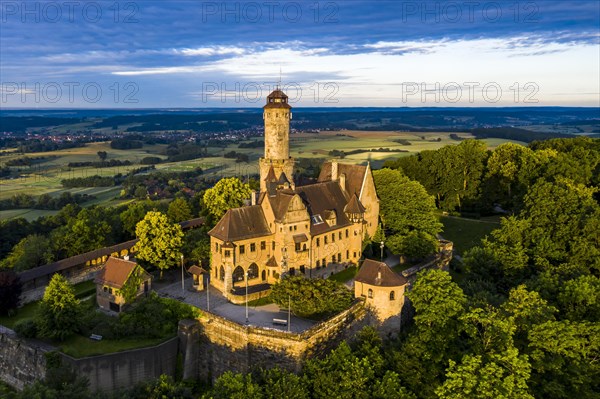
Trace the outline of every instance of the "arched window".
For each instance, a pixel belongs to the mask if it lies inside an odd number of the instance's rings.
[[[219,277],[221,281],[224,281],[225,277],[225,270],[223,266],[221,266],[220,269],[220,275]]]
[[[244,281],[244,271],[242,267],[241,266],[237,266],[234,270],[232,275],[233,283]]]
[[[264,269],[262,272],[262,279],[263,281],[266,280],[266,272]]]
[[[395,300],[395,291],[391,291],[389,295],[390,302],[391,301]]]
[[[248,271],[248,278],[251,279],[258,278],[259,274],[259,270],[257,264],[255,263],[253,263],[249,266]]]
[[[316,268],[320,268],[320,262],[318,259],[316,263]]]
[[[370,289],[368,291],[368,298],[373,298],[373,291],[374,290]]]

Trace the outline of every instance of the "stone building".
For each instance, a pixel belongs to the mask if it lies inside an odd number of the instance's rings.
[[[379,205],[370,166],[340,164],[336,161],[326,162],[316,183],[297,187],[294,182],[294,161],[289,152],[289,134],[292,115],[287,96],[278,88],[268,96],[263,115],[265,128],[265,154],[259,161],[260,175],[260,192],[252,194],[250,205],[229,210],[209,233],[211,237],[211,284],[220,290],[233,302],[242,302],[247,283],[250,294],[266,291],[285,274],[301,274],[307,277],[321,277],[340,270],[350,264],[357,264],[361,256],[362,241],[365,237],[373,235],[377,227]]]
[[[405,299],[404,293],[409,284],[407,278],[396,273],[388,266],[382,262],[366,259],[362,264],[355,278],[354,290],[356,298],[364,298],[366,305],[371,307],[379,321],[391,330],[399,331],[401,324],[401,316],[404,305]]]
[[[96,296],[98,305],[103,309],[118,312],[122,311],[127,302],[121,290],[130,282],[137,285],[137,290],[135,293],[135,298],[148,293],[151,287],[151,276],[140,266],[135,262],[124,259],[109,257],[104,267],[98,274],[94,281],[96,284]]]

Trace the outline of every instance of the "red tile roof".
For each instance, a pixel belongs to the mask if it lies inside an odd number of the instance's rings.
[[[400,286],[407,284],[408,280],[404,277],[396,273],[388,266],[384,263],[369,259],[366,259],[362,264],[355,278],[355,281],[375,286],[389,287]]]
[[[95,279],[95,283],[107,285],[116,288],[121,288],[125,283],[135,268],[138,267],[137,263],[119,258],[109,257],[106,263]],[[144,271],[145,274],[149,277],[151,276]]]

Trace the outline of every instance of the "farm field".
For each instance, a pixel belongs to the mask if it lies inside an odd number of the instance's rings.
[[[16,194],[24,194],[36,196],[43,194],[57,196],[66,191],[83,194],[91,194],[98,198],[83,205],[118,205],[126,201],[119,199],[120,187],[98,188],[80,188],[64,189],[61,184],[62,179],[97,175],[104,176],[113,176],[120,173],[124,174],[141,166],[139,163],[143,157],[154,156],[164,159],[167,146],[163,144],[147,145],[140,149],[122,150],[112,149],[109,142],[88,143],[85,147],[48,152],[4,155],[0,160],[0,166],[4,166],[7,161],[25,156],[47,158],[27,167],[18,167],[22,174],[20,178],[0,180],[0,199],[10,198]],[[349,155],[344,158],[343,162],[359,164],[370,161],[373,168],[380,168],[386,160],[405,156],[425,150],[434,150],[446,145],[458,145],[460,141],[451,138],[449,132],[422,133],[378,131],[348,131],[323,131],[318,134],[310,133],[294,133],[290,135],[290,144],[291,156],[298,158],[318,158],[331,159],[329,152],[335,150],[344,151],[380,149],[403,150],[408,152],[367,152]],[[157,170],[172,171],[191,171],[198,167],[202,168],[207,177],[216,178],[231,176],[247,177],[258,174],[258,160],[263,154],[263,148],[239,148],[237,144],[231,144],[226,147],[208,147],[208,152],[220,156],[177,162],[168,162],[155,165]],[[98,151],[107,151],[107,161],[113,160],[132,161],[133,165],[103,168],[85,167],[72,168],[67,165],[72,162],[99,162]],[[30,209],[0,210],[0,219],[24,217],[30,220],[56,212]],[[235,159],[224,157],[225,152],[234,151],[249,155],[249,163],[236,163]],[[508,141],[504,139],[484,139],[490,149]],[[460,138],[473,138],[469,133],[455,133]],[[262,140],[258,137],[253,140]]]

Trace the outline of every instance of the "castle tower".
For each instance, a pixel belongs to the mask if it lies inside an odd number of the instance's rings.
[[[260,174],[260,191],[266,191],[281,182],[288,182],[293,187],[293,175],[294,159],[289,156],[289,143],[290,121],[292,117],[291,107],[288,103],[288,96],[278,88],[267,96],[267,102],[263,109],[265,152],[264,157],[259,160]]]

